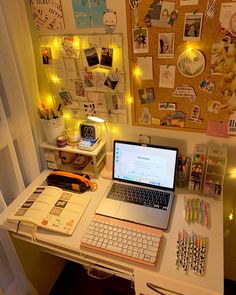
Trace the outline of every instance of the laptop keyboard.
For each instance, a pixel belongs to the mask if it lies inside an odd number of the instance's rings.
[[[163,232],[158,229],[111,218],[99,215],[95,215],[83,236],[80,245],[86,248],[95,250],[96,251],[114,255],[132,261],[151,266],[156,266],[158,250]]]
[[[167,210],[169,202],[170,197],[170,193],[152,189],[148,189],[141,187],[126,185],[118,183],[113,183],[113,184],[110,191],[108,195],[108,198],[132,203],[149,207],[156,208],[164,210]]]

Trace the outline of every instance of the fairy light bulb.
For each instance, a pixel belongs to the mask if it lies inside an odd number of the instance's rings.
[[[133,73],[135,77],[135,78],[139,78],[142,74],[142,72],[139,66],[136,66],[133,71]]]
[[[232,210],[229,215],[229,219],[231,222],[234,218],[234,210]]]

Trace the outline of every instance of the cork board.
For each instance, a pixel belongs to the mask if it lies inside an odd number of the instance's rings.
[[[220,75],[212,74],[212,49],[215,43],[219,44],[228,32],[219,29],[219,21],[222,1],[215,1],[213,15],[211,9],[209,12],[208,1],[199,0],[197,5],[180,5],[180,2],[188,2],[188,0],[178,1],[174,1],[168,0],[164,1],[142,0],[137,2],[137,8],[132,8],[130,4],[133,1],[127,1],[129,48],[130,74],[131,80],[131,93],[133,98],[132,117],[133,124],[142,126],[173,129],[200,132],[206,132],[209,124],[213,122],[227,124],[232,113],[232,109],[226,106],[223,95],[224,87],[222,86],[226,75],[226,70]],[[181,54],[187,50],[189,47],[200,52],[200,58],[204,58],[205,64],[200,73],[195,76],[187,75],[183,75],[179,70],[177,66],[178,60]],[[178,12],[177,16],[172,25],[164,26],[153,24],[151,19],[151,25],[145,20],[147,14],[150,14],[150,5],[160,5],[165,3]],[[175,73],[171,88],[164,87],[160,87],[160,68],[171,69],[175,66]],[[161,48],[160,36],[166,36],[166,32],[173,41],[173,47],[171,53],[166,55],[161,55]],[[145,65],[141,69],[148,69],[149,74],[153,72],[153,77],[148,77],[144,80],[134,75],[135,70],[143,61]],[[190,24],[192,17],[197,19],[199,15],[198,30],[197,37],[188,37],[187,29],[190,30]],[[141,51],[135,47],[135,42],[138,38],[135,34],[136,30],[141,30],[139,45],[143,45],[141,37],[146,34],[147,48]],[[151,90],[151,99],[146,103],[142,102],[141,97],[145,90]],[[175,123],[175,119],[180,113],[184,118]],[[179,86],[181,90],[179,96],[173,95]],[[231,42],[235,44],[235,38],[230,34]],[[152,60],[151,64],[146,63],[147,60]],[[213,107],[215,101],[217,109],[213,109]],[[149,113],[147,117],[143,116],[145,112]],[[171,115],[171,119],[168,124],[168,119]],[[168,21],[170,18],[170,13],[169,11]],[[188,93],[186,98],[186,88]],[[193,113],[197,111],[197,116]]]

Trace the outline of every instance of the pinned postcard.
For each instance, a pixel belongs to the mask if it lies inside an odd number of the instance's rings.
[[[153,80],[153,63],[151,55],[146,57],[139,57],[137,58],[138,62],[138,66],[140,70],[141,74],[139,78],[142,80]]]
[[[88,96],[89,101],[91,101],[95,103],[96,112],[107,112],[107,107],[106,100],[105,96],[103,92],[90,92],[89,91]]]
[[[126,112],[125,99],[125,95],[123,94],[106,94],[106,99],[108,107],[111,113],[124,113]]]
[[[196,94],[193,88],[194,87],[188,86],[183,86],[185,85],[181,86],[176,87],[176,88],[172,95],[175,97],[179,97],[186,98],[190,99],[190,101],[194,101],[196,98]]]
[[[159,83],[159,87],[166,88],[174,88],[175,80],[175,72],[176,66],[170,65],[160,65],[160,74]]]
[[[95,115],[96,113],[95,108],[95,104],[93,103],[83,103],[83,105],[84,111],[86,116]]]
[[[229,137],[228,131],[228,127],[227,123],[223,122],[215,121],[209,121],[208,124],[206,134],[211,136],[224,137],[226,138]]]
[[[111,48],[106,47],[102,47],[101,54],[101,56],[100,65],[104,67],[111,68],[113,63],[113,49]]]
[[[56,73],[57,77],[60,78],[67,78],[67,74],[64,62],[65,61],[61,58],[56,59],[54,61],[54,65],[53,63]]]

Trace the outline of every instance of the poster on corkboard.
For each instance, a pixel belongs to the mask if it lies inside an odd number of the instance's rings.
[[[129,45],[129,56],[131,76],[131,91],[133,98],[133,125],[199,132],[205,132],[213,122],[220,122],[228,125],[230,135],[236,135],[236,127],[232,128],[232,118],[236,117],[236,2],[210,0],[206,1],[138,0],[140,1],[127,1]]]

